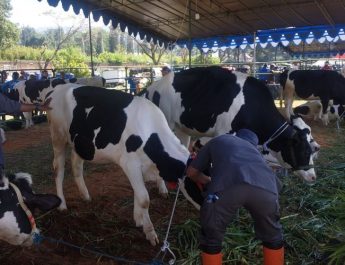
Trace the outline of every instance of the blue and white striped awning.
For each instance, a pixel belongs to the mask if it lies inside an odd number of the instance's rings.
[[[300,28],[290,28],[266,30],[260,30],[255,33],[255,45],[260,45],[263,49],[270,45],[275,48],[280,42],[283,46],[294,45],[300,45],[301,43],[310,44],[314,42],[321,43],[343,41],[345,40],[345,25],[337,25],[333,27],[329,26],[299,27]],[[204,39],[196,39],[192,40],[192,45],[205,52],[207,52],[211,49],[220,49],[224,50],[227,48],[235,49],[236,48],[245,49],[249,47],[254,49],[254,33],[253,35],[239,36],[216,37]],[[185,40],[176,43],[180,46],[189,46],[189,42]]]

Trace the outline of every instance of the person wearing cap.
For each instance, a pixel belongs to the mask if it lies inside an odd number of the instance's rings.
[[[211,139],[199,152],[196,157],[187,168],[187,176],[199,185],[204,185],[203,194],[204,200],[200,209],[200,221],[201,225],[200,242],[202,265],[222,265],[222,243],[227,226],[236,217],[239,207],[248,210],[254,221],[254,228],[256,236],[263,244],[264,265],[284,265],[283,231],[280,222],[278,195],[279,189],[279,181],[274,173],[265,161],[257,148],[258,138],[255,133],[247,129],[241,129],[234,135],[226,134]],[[208,170],[210,176],[203,174]]]
[[[161,70],[162,76],[164,76],[170,73],[171,71],[171,69],[169,67],[165,66],[164,67],[163,66]]]

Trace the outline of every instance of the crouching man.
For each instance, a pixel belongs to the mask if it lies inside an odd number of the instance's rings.
[[[235,136],[228,134],[216,137],[209,141],[200,151],[187,169],[187,176],[195,182],[205,185],[203,195],[204,199],[200,211],[201,234],[200,241],[201,256],[203,265],[222,265],[222,259],[221,248],[226,228],[235,217],[239,208],[244,207],[251,215],[254,221],[255,236],[263,242],[264,265],[284,265],[284,253],[282,227],[279,221],[280,217],[278,197],[279,186],[277,177],[266,163],[261,154],[257,149],[258,139],[255,133],[247,129],[240,129]],[[210,176],[203,174],[204,170],[209,170]]]

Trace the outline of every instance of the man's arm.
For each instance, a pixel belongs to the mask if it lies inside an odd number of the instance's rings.
[[[197,169],[192,166],[189,166],[186,173],[188,177],[192,179],[194,182],[198,183],[198,182],[202,184],[206,184],[211,181],[211,178],[208,176],[207,176]]]

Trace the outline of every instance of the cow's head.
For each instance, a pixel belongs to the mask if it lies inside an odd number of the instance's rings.
[[[36,194],[33,192],[31,187],[32,181],[31,175],[27,173],[17,173],[6,177],[4,176],[0,177],[0,240],[3,240],[11,244],[16,245],[30,246],[33,242],[32,232],[34,232],[34,222],[27,213],[25,213],[19,201],[17,193],[21,194],[24,204],[32,212],[37,208],[43,211],[47,211],[58,207],[61,201],[57,196],[46,194]],[[15,186],[11,185],[12,182]]]
[[[329,107],[329,111],[328,115],[330,120],[337,120],[342,119],[344,118],[345,110],[345,105],[344,105],[336,104],[338,105],[333,105]]]
[[[305,130],[306,132],[307,140],[309,143],[312,150],[314,160],[315,158],[316,160],[319,150],[320,150],[320,146],[314,139],[311,133],[311,127],[307,125],[301,117],[297,115],[293,115],[289,118],[291,119],[291,123],[295,129]]]
[[[308,140],[308,134],[311,132],[306,129],[300,129],[289,126],[282,134],[269,144],[270,152],[274,155],[281,165],[287,168],[291,168],[297,175],[301,177],[308,182],[312,182],[316,180],[316,176],[314,168],[313,158],[313,154],[312,149]],[[275,150],[281,150],[279,151],[273,151]]]

